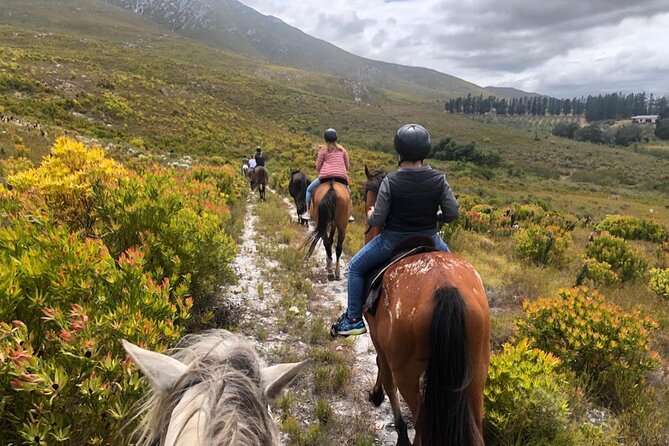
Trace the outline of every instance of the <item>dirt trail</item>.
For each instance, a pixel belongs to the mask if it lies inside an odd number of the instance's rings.
[[[288,347],[299,355],[306,354],[307,346],[302,342],[293,342],[288,346],[288,335],[282,333],[278,327],[276,310],[278,297],[271,292],[271,284],[262,281],[260,271],[268,271],[278,265],[258,253],[264,237],[256,231],[257,218],[253,213],[253,202],[247,203],[244,232],[239,252],[231,267],[239,279],[238,284],[223,291],[227,299],[244,309],[254,309],[242,312],[240,327],[254,327],[261,321],[266,330],[266,336],[261,340],[251,332],[244,330],[254,342],[258,351],[263,357],[282,347]],[[349,416],[359,415],[370,421],[375,428],[376,445],[396,445],[397,437],[392,424],[393,418],[387,398],[380,408],[374,408],[367,400],[367,393],[372,387],[376,377],[375,351],[369,333],[361,336],[357,336],[353,342],[356,358],[351,373],[352,390],[343,397],[339,397],[331,401],[331,407],[336,414],[344,419]],[[313,294],[327,313],[323,315],[329,324],[329,314],[333,312],[339,314],[346,308],[347,298],[347,288],[346,275],[348,264],[344,257],[341,265],[342,277],[340,281],[327,281],[325,271],[325,251],[320,245],[310,261],[308,270],[313,288]],[[287,212],[294,216],[296,211],[292,203],[284,197]],[[341,343],[336,349],[343,352],[350,345],[340,340],[332,340]],[[404,413],[406,419],[410,416],[405,406]],[[306,239],[306,227],[303,232]]]

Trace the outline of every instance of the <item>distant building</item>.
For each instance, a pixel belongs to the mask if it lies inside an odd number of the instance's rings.
[[[635,116],[631,117],[632,124],[633,123],[642,124],[646,123],[655,124],[659,118],[659,115],[637,115],[639,116]]]

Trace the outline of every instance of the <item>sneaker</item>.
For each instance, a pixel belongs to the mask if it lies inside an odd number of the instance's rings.
[[[303,220],[311,220],[311,217],[309,211],[306,212],[300,216]]]
[[[348,219],[349,222],[351,222],[355,221],[355,219],[351,214]]]
[[[362,319],[360,319],[354,322],[347,317],[345,313],[332,327],[332,332],[333,336],[335,335],[344,337],[352,335],[359,335],[363,334],[367,332],[366,327]]]

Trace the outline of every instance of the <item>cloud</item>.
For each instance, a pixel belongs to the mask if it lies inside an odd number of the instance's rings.
[[[361,56],[403,64],[425,66],[483,85],[504,85],[550,94],[570,96],[584,92],[649,90],[665,94],[668,89],[669,39],[666,31],[669,27],[669,3],[665,0],[504,0],[316,0],[242,0],[248,5],[266,14],[272,14],[316,37],[321,38]]]

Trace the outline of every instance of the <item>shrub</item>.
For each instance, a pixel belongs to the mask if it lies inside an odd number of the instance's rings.
[[[640,317],[638,313],[627,313],[617,306],[606,301],[602,294],[584,287],[560,290],[555,298],[541,298],[533,302],[525,301],[523,305],[527,318],[518,322],[518,336],[529,338],[529,346],[549,352],[560,358],[565,366],[587,379],[589,388],[597,395],[610,402],[617,402],[625,389],[616,388],[615,384],[623,381],[627,383],[640,383],[643,377],[643,372],[654,368],[658,363],[656,354],[651,351],[651,331],[657,328],[657,324],[650,319]]]
[[[627,146],[634,142],[640,141],[642,136],[642,128],[638,125],[626,125],[617,129],[614,139],[615,144],[618,145]]]
[[[598,126],[594,125],[589,125],[574,131],[574,139],[581,141],[586,141],[590,142],[599,143],[603,142],[603,132]]]
[[[628,240],[643,240],[660,243],[667,237],[667,229],[662,225],[643,218],[624,215],[609,215],[596,226],[596,231],[606,231],[615,236]]]
[[[449,137],[440,140],[434,147],[430,157],[440,160],[457,161],[470,162],[481,166],[496,167],[501,163],[501,158],[499,154],[495,153],[487,153],[477,149],[475,143],[459,144]]]
[[[656,122],[655,135],[660,139],[665,140],[669,140],[669,118],[663,118]]]
[[[559,369],[559,359],[549,353],[530,347],[528,340],[523,338],[517,345],[505,344],[502,352],[491,356],[487,385],[485,391],[486,425],[486,442],[492,444],[508,445],[547,444],[566,428],[570,411],[567,397],[568,393],[568,382],[566,377]]]
[[[594,286],[608,286],[619,282],[620,280],[619,276],[612,269],[611,265],[607,263],[598,261],[594,259],[586,257],[577,279],[577,285],[581,285],[585,283],[586,280],[590,280]]]
[[[0,160],[0,183],[3,183],[5,178],[9,176],[13,175],[19,172],[29,169],[33,167],[33,163],[29,159],[22,157],[15,158],[10,156],[9,158]]]
[[[181,337],[183,331],[175,322],[189,318],[190,300],[185,298],[186,286],[174,287],[175,277],[157,283],[143,271],[146,260],[141,250],[132,250],[123,254],[117,264],[100,240],[82,239],[45,219],[32,223],[25,217],[0,230],[0,320],[14,323],[0,322],[0,398],[1,402],[0,443],[5,444],[120,444],[120,438],[114,435],[122,431],[131,415],[132,406],[145,390],[137,370],[130,367],[119,341],[123,338],[160,351]]]
[[[45,158],[39,167],[19,172],[7,179],[8,184],[20,192],[32,191],[43,198],[47,208],[61,221],[69,225],[71,229],[89,231],[93,224],[92,215],[94,206],[92,195],[94,186],[108,184],[116,178],[126,175],[126,170],[116,161],[106,158],[103,150],[99,148],[88,149],[81,143],[65,137],[59,137],[52,147],[51,156]]]
[[[669,300],[669,268],[665,269],[656,269],[658,268],[650,270],[650,286],[653,291],[660,297],[666,300]]]
[[[563,137],[571,139],[574,137],[574,133],[579,129],[579,125],[574,122],[559,122],[553,127],[552,133],[554,136]]]
[[[613,271],[619,276],[621,281],[626,281],[638,278],[644,274],[647,267],[646,263],[642,256],[627,244],[623,239],[614,236],[605,231],[592,239],[586,246],[586,257],[594,259],[600,262],[608,263]]]
[[[539,266],[544,266],[548,265],[559,266],[563,265],[567,261],[566,253],[572,242],[571,236],[563,231],[559,227],[551,226],[545,228],[535,225],[531,225],[526,228],[522,228],[514,234],[513,238],[515,246],[516,254],[521,258],[529,260]]]

